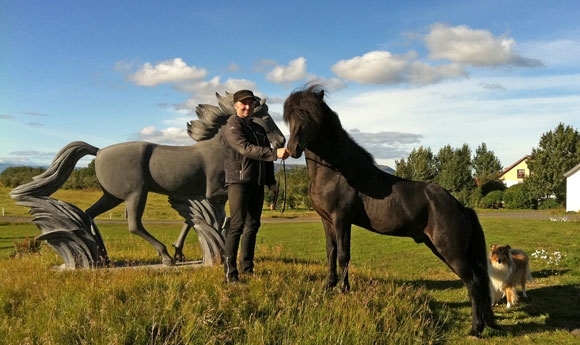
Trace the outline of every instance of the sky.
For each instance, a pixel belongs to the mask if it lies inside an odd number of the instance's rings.
[[[337,112],[346,131],[375,157],[377,163],[394,167],[397,160],[406,159],[413,149],[430,148],[435,155],[446,144],[457,149],[467,143],[473,153],[484,142],[506,168],[538,146],[542,135],[562,124],[580,129],[580,1],[550,1],[440,1],[428,0],[406,1],[212,1],[58,0],[52,1],[0,0],[0,163],[34,166],[49,164],[63,145],[80,139],[100,148],[127,141],[141,140],[170,145],[194,145],[186,133],[186,122],[196,119],[195,106],[204,103],[217,105],[216,94],[248,88],[267,100],[271,114],[286,136],[289,130],[282,120],[282,104],[291,92],[312,81],[326,86],[326,103]],[[82,159],[77,166],[86,166],[94,157]]]

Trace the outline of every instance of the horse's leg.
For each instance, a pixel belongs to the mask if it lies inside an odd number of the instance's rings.
[[[332,288],[337,285],[338,281],[337,270],[337,243],[335,234],[332,223],[328,221],[323,218],[323,225],[325,230],[326,240],[326,249],[328,268],[328,273],[326,281],[326,288],[328,289]]]
[[[129,231],[141,237],[150,243],[155,249],[161,257],[163,265],[169,266],[174,265],[174,261],[169,254],[165,245],[149,234],[143,225],[141,218],[144,211],[147,198],[147,193],[136,193],[129,196],[125,201],[126,202]]]
[[[350,260],[351,231],[351,224],[342,220],[336,222],[335,227],[337,242],[338,255],[337,256],[338,265],[340,269],[342,284],[341,288],[344,293],[350,290],[350,286],[348,274],[348,268]]]
[[[429,185],[424,192],[430,207],[430,213],[433,217],[433,221],[424,232],[429,238],[426,242],[430,249],[450,267],[453,272],[457,274],[467,288],[470,297],[472,308],[472,324],[470,335],[479,337],[485,325],[493,328],[497,328],[491,306],[490,282],[488,272],[487,248],[483,231],[476,214],[472,209],[464,208],[446,192],[436,185]]]
[[[472,313],[472,326],[469,334],[478,337],[482,332],[484,328],[484,319],[480,309],[480,303],[486,297],[481,295],[482,290],[479,286],[480,282],[475,280],[478,275],[470,263],[466,255],[467,248],[466,243],[458,243],[462,241],[455,241],[447,236],[446,240],[441,241],[441,243],[426,241],[426,245],[431,249],[434,254],[447,264],[450,269],[462,280],[468,292],[470,298]]]

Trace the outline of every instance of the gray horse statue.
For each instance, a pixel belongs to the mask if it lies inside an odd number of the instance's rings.
[[[9,193],[17,204],[31,208],[30,213],[34,215],[33,221],[43,233],[37,239],[44,240],[64,258],[66,268],[105,266],[110,263],[101,235],[92,219],[125,201],[129,231],[148,241],[160,255],[164,265],[173,265],[176,260],[183,260],[182,248],[187,234],[192,227],[196,230],[204,256],[203,261],[207,266],[221,260],[223,250],[223,231],[226,226],[225,207],[227,196],[224,186],[224,174],[223,159],[226,151],[221,139],[221,128],[235,111],[233,107],[233,95],[227,92],[224,97],[216,93],[219,107],[202,103],[195,108],[198,119],[187,123],[188,133],[197,143],[189,146],[168,146],[139,141],[120,143],[100,149],[81,141],[69,143],[59,151],[48,169],[28,183],[15,188]],[[165,245],[150,234],[143,225],[142,218],[149,191],[169,196],[169,202],[186,221],[175,244],[175,254],[172,259]],[[84,212],[75,206],[49,197],[64,184],[74,169],[77,162],[86,155],[94,155],[96,175],[103,192],[101,198]],[[253,115],[253,120],[264,128],[273,147],[284,147],[286,139],[269,114],[265,99],[261,99]]]

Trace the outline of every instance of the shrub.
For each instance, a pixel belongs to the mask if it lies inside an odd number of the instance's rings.
[[[482,200],[483,196],[480,188],[475,188],[471,193],[469,200],[469,206],[475,208],[479,208],[480,206],[480,201]]]
[[[507,187],[506,186],[503,181],[499,180],[489,180],[482,184],[480,188],[481,190],[481,194],[484,196],[494,191],[505,191]]]
[[[490,192],[486,195],[485,195],[481,201],[479,206],[482,208],[492,208],[496,209],[502,207],[503,195],[505,193],[499,190],[494,191]]]
[[[504,207],[508,209],[534,209],[537,207],[537,203],[530,193],[527,189],[524,183],[520,183],[522,184],[517,184],[510,187],[504,192],[503,200],[504,202]]]
[[[40,250],[42,242],[35,239],[26,237],[24,240],[20,241],[16,241],[14,242],[15,246],[15,251],[13,255],[15,257],[23,255],[28,254],[38,253]]]
[[[545,210],[551,209],[555,209],[562,208],[562,204],[560,204],[556,199],[550,198],[546,198],[548,199],[544,199],[538,202],[538,209]]]

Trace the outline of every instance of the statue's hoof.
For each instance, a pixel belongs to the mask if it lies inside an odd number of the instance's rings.
[[[185,256],[183,254],[179,254],[177,252],[174,256],[174,261],[177,262],[184,262],[185,260]]]
[[[162,263],[163,265],[168,267],[175,266],[175,263],[173,259],[169,258],[164,258],[162,261]]]

